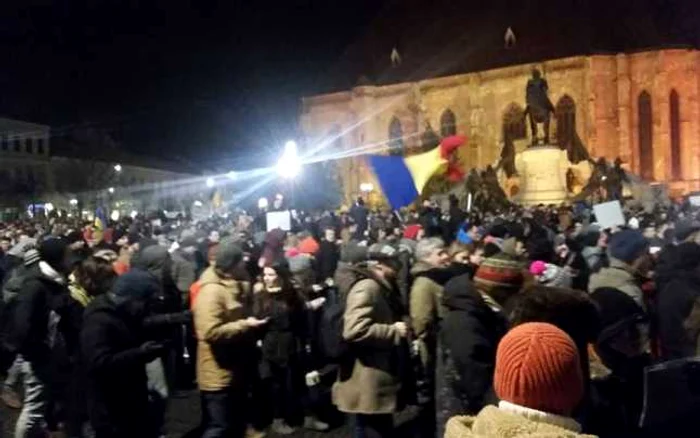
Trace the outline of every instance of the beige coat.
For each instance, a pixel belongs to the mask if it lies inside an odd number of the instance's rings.
[[[398,292],[391,289],[388,284],[381,284],[375,279],[365,279],[356,283],[348,294],[344,316],[343,338],[348,342],[354,359],[352,365],[341,366],[338,379],[333,388],[333,402],[342,413],[383,414],[396,412],[398,404],[398,393],[401,387],[396,357],[401,340],[393,323],[400,320],[401,315],[396,315],[387,298],[387,294]]]
[[[201,288],[193,309],[194,323],[198,341],[197,356],[197,379],[200,391],[215,391],[224,389],[232,385],[240,384],[246,378],[240,374],[245,372],[247,362],[254,361],[250,347],[253,343],[253,329],[245,320],[251,313],[248,296],[250,289],[250,284],[220,277],[211,266],[200,276]]]
[[[635,277],[633,270],[628,264],[614,258],[610,258],[610,267],[601,269],[598,273],[593,274],[590,279],[588,288],[591,293],[597,289],[605,287],[617,289],[629,296],[643,309],[647,309],[644,302],[644,296],[639,282]]]
[[[423,366],[432,370],[434,360],[437,328],[439,320],[442,316],[442,308],[441,301],[444,287],[426,276],[418,276],[416,275],[434,268],[422,262],[417,262],[410,273],[415,277],[410,292],[410,309],[411,325],[414,335],[418,339],[421,359]]]
[[[529,418],[523,415],[507,412],[494,406],[487,406],[481,410],[477,416],[459,416],[451,418],[447,424],[444,438],[595,438],[595,436],[582,434],[561,425],[557,425],[557,421],[546,422],[541,418]],[[571,419],[565,423],[575,424]]]

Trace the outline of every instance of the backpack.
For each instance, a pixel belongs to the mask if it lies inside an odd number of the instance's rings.
[[[347,296],[354,285],[367,277],[360,272],[350,267],[341,267],[351,280],[343,283],[341,286],[330,288],[327,294],[325,303],[323,307],[319,325],[320,346],[323,354],[327,359],[334,363],[339,363],[349,356],[349,348],[347,342],[343,339],[344,317]]]
[[[11,342],[13,315],[17,300],[17,296],[21,291],[22,285],[27,273],[27,268],[21,264],[11,271],[2,288],[2,297],[0,300],[0,355],[4,357],[13,357],[17,349]]]

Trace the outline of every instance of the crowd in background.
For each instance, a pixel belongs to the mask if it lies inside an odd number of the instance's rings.
[[[626,224],[603,230],[586,206],[509,206],[495,211],[463,211],[454,198],[443,210],[430,201],[405,212],[370,211],[360,199],[351,208],[312,215],[294,211],[290,230],[267,229],[265,212],[199,221],[127,218],[103,228],[58,218],[0,224],[0,280],[3,286],[0,313],[0,370],[5,376],[1,400],[21,412],[14,431],[17,438],[59,433],[69,437],[153,438],[165,435],[164,415],[172,393],[197,387],[201,396],[202,424],[188,435],[210,438],[293,434],[299,428],[325,432],[347,418],[354,437],[397,437],[393,415],[411,408],[415,415],[414,437],[572,437],[690,436],[698,377],[694,360],[700,348],[700,225],[694,208],[686,203],[646,211],[626,209]],[[689,388],[687,397],[649,397],[664,391],[649,374],[662,364],[660,375]]]

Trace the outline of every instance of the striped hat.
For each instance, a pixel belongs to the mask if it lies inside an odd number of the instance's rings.
[[[23,261],[25,266],[30,266],[34,264],[39,262],[41,258],[38,250],[33,248],[28,250],[24,253]]]
[[[474,279],[476,285],[486,289],[497,288],[505,288],[518,290],[522,287],[524,279],[523,272],[526,268],[526,262],[518,257],[502,252],[484,260],[477,270]]]

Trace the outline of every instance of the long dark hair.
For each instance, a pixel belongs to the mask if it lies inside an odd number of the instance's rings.
[[[78,265],[74,273],[76,282],[91,296],[97,296],[110,290],[117,276],[111,263],[101,258],[90,256]]]
[[[262,282],[263,286],[262,291],[257,294],[255,302],[255,313],[263,316],[270,311],[274,302],[283,302],[290,310],[298,308],[302,304],[303,300],[293,282],[292,275],[286,260],[277,260],[272,263],[264,267],[272,269],[276,272],[278,279],[278,286],[281,291],[274,293],[270,293],[266,285]],[[281,298],[278,301],[277,297]]]

